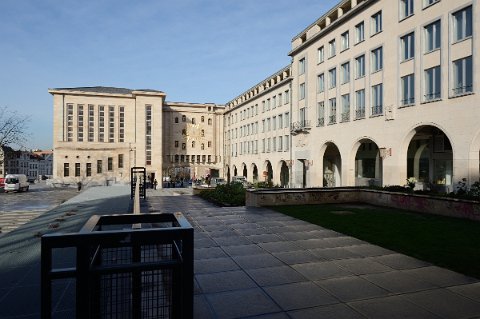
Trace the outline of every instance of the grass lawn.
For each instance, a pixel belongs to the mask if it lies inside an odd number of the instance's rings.
[[[293,217],[334,230],[398,252],[480,279],[480,222],[424,214],[420,214],[402,210],[362,205],[340,205],[326,204],[324,205],[281,206],[272,209]]]

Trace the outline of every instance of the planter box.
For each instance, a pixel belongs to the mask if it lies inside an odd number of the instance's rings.
[[[313,189],[275,189],[247,190],[246,195],[246,206],[279,206],[290,205],[323,204],[358,203],[362,203],[393,208],[408,210],[421,213],[426,213],[473,220],[480,221],[480,202],[422,195],[399,193],[375,190],[348,188],[315,188]]]

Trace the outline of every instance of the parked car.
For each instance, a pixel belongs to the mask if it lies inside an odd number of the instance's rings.
[[[29,183],[25,174],[7,174],[5,178],[5,185],[4,190],[5,192],[14,191],[28,191],[29,189]]]
[[[212,187],[216,187],[218,185],[222,185],[226,184],[226,180],[223,178],[215,177],[211,179],[210,186]]]
[[[247,181],[245,176],[233,176],[232,179],[232,183],[240,183],[246,188],[250,186],[250,185]]]

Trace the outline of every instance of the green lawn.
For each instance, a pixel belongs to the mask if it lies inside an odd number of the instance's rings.
[[[387,248],[473,277],[480,278],[480,222],[424,214],[420,214],[407,211],[387,208],[352,204],[353,205],[312,205],[271,207],[273,209],[290,216],[310,222],[369,242]]]

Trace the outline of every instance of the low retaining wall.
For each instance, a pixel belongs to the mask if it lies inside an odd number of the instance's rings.
[[[422,213],[427,213],[473,220],[480,221],[480,202],[430,196],[389,192],[376,190],[331,188],[328,189],[275,189],[247,190],[246,197],[246,206],[274,206],[293,205],[316,204],[362,203],[393,208],[409,210]]]

